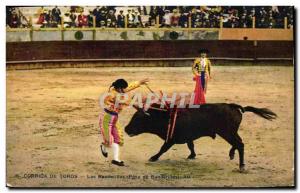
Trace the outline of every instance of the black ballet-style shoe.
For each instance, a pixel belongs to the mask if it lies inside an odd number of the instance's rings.
[[[116,165],[119,166],[125,166],[123,161],[119,161],[113,160],[112,161],[111,163]]]
[[[103,144],[102,143],[100,146],[100,147],[102,155],[107,158],[108,157],[108,153],[104,151],[103,147],[104,148]]]

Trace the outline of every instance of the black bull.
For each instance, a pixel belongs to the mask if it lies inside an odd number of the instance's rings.
[[[182,109],[178,109],[177,117],[173,135],[174,136],[163,144],[159,152],[150,158],[149,161],[157,161],[162,154],[169,150],[169,148],[175,144],[182,144],[186,143],[191,153],[188,157],[188,159],[194,159],[196,156],[193,141],[204,136],[210,136],[214,139],[217,133],[232,146],[229,152],[229,156],[231,160],[234,159],[235,150],[237,149],[239,153],[239,166],[242,171],[244,168],[244,145],[241,138],[238,133],[239,126],[242,120],[242,114],[245,112],[252,112],[268,120],[275,119],[277,115],[268,109],[266,108],[257,108],[249,106],[243,107],[236,104],[227,104],[223,103],[221,104],[207,104],[203,105],[199,108]],[[138,135],[144,133],[150,133],[158,136],[165,141],[167,136],[167,131],[170,115],[169,111],[165,111],[155,108],[149,108],[146,112],[136,107],[137,111],[133,116],[129,123],[125,128],[125,132],[130,136]],[[159,107],[159,106],[154,104],[154,106]]]

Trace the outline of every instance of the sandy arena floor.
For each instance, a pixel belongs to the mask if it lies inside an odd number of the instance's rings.
[[[237,103],[243,106],[267,107],[278,114],[278,119],[270,122],[249,112],[244,114],[239,133],[245,144],[245,154],[246,172],[238,173],[238,156],[230,162],[228,154],[230,145],[218,136],[215,140],[207,137],[198,139],[195,143],[195,149],[198,157],[194,160],[186,160],[189,151],[186,145],[175,145],[155,163],[148,162],[149,157],[157,153],[163,141],[154,135],[146,134],[131,138],[125,134],[125,144],[121,151],[121,156],[127,167],[117,167],[110,164],[112,152],[109,152],[109,159],[105,159],[99,152],[99,146],[100,142],[98,124],[98,115],[101,110],[98,104],[98,96],[107,90],[111,82],[120,77],[130,80],[138,80],[148,77],[153,90],[162,90],[166,92],[181,91],[189,92],[195,89],[190,68],[181,67],[161,68],[127,68],[123,67],[109,68],[78,68],[12,71],[7,71],[7,147],[7,183],[16,187],[29,187],[33,186],[54,187],[108,187],[215,187],[255,187],[288,186],[294,185],[294,67],[235,67],[215,66],[213,70],[213,78],[209,83],[208,92],[206,96],[207,102],[212,103],[220,102]],[[127,109],[120,114],[120,121],[125,127],[135,110]],[[139,88],[139,91],[146,92],[146,88]]]

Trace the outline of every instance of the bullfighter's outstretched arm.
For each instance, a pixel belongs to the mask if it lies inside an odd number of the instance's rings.
[[[133,90],[148,82],[149,80],[148,79],[144,79],[140,81],[136,81],[129,83],[128,87],[125,89],[124,88],[124,92],[128,92]]]

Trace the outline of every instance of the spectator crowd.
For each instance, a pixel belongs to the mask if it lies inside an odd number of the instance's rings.
[[[294,19],[294,7],[290,6],[131,6],[127,7],[111,6],[98,6],[93,8],[89,7],[71,6],[63,13],[58,5],[51,9],[47,9],[39,6],[36,10],[37,21],[33,22],[22,14],[19,7],[7,6],[6,11],[7,16],[6,22],[8,27],[13,28],[21,28],[30,27],[33,25],[37,25],[42,28],[46,28],[57,27],[63,25],[67,28],[72,27],[91,27],[108,28],[124,28],[125,24],[129,28],[163,27],[188,28],[186,27],[197,28],[219,28],[221,23],[224,28],[253,28],[253,19],[255,16],[255,28],[284,28],[284,18],[287,17],[287,24],[288,28],[292,28]]]

